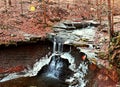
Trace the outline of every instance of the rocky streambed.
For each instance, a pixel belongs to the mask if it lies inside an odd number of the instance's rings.
[[[29,50],[32,50],[32,57],[33,59],[37,57],[37,61],[36,59],[33,64],[32,62],[32,67],[28,66],[20,72],[5,73],[5,76],[1,77],[1,81],[0,86],[3,87],[15,87],[13,86],[22,87],[72,87],[107,87],[109,86],[116,87],[117,83],[117,81],[113,80],[116,78],[110,77],[115,74],[113,73],[112,73],[105,68],[107,67],[103,67],[107,65],[109,69],[109,62],[98,58],[99,48],[100,45],[96,45],[95,42],[97,27],[99,23],[92,21],[77,22],[69,21],[64,21],[59,23],[54,26],[53,27],[54,32],[48,34],[47,38],[52,42],[53,46],[52,46],[50,42],[47,42],[36,45],[32,46],[31,44]],[[26,55],[31,55],[31,51],[30,53],[26,53]],[[111,73],[111,76],[107,75],[107,73]],[[44,52],[41,50],[42,48]],[[99,68],[102,67],[102,69]],[[23,54],[24,56],[24,51]]]

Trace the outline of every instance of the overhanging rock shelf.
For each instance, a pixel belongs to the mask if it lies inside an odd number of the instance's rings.
[[[64,44],[65,44],[81,46],[86,46],[84,47],[88,46],[86,47],[90,46],[87,44],[93,44],[94,40],[95,32],[96,32],[95,27],[99,26],[99,23],[91,20],[88,21],[76,22],[66,20],[66,21],[61,22],[57,24],[54,26],[53,27],[54,33],[49,33],[47,37],[49,39],[53,41],[54,37],[56,38],[59,43],[59,41]]]
[[[99,23],[92,20],[88,20],[80,22],[70,21],[71,20],[68,20],[61,22],[57,24],[54,26],[53,25],[53,29],[57,30],[55,29],[61,29],[72,30],[76,29],[85,28],[89,26],[93,26],[96,27],[101,24],[99,24]]]

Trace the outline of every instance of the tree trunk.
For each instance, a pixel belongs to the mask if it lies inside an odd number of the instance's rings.
[[[111,27],[112,31],[111,29],[112,33],[113,31],[112,36],[114,36],[114,0],[112,2],[112,29]]]
[[[33,0],[30,0],[30,2],[31,4]]]
[[[7,6],[7,2],[8,1],[4,0],[5,10],[6,13],[8,11]]]
[[[17,0],[15,0],[15,7],[17,7]]]
[[[21,15],[23,15],[23,0],[21,0]]]
[[[97,20],[99,16],[98,9],[98,0],[96,0],[96,5],[97,9],[96,12]]]
[[[99,16],[100,24],[101,26],[102,20],[102,0],[100,0],[99,12]]]
[[[43,5],[43,12],[44,20],[44,24],[46,24],[46,5],[45,0],[42,1]]]
[[[10,6],[12,6],[12,4],[11,0],[8,0],[9,7]]]
[[[108,29],[109,35],[110,41],[111,41],[114,34],[113,26],[112,21],[112,13],[111,4],[111,0],[108,0],[108,17],[109,27],[109,31]]]

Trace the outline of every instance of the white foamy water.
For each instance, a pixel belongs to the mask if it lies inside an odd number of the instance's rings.
[[[62,58],[67,59],[68,59],[68,60],[71,65],[69,67],[71,70],[75,72],[73,76],[74,77],[70,77],[69,82],[70,80],[73,81],[75,79],[77,79],[79,83],[79,84],[72,86],[71,85],[68,87],[85,87],[85,86],[87,82],[84,78],[87,73],[88,68],[87,64],[86,64],[83,62],[81,63],[77,69],[76,68],[75,59],[70,53],[66,52],[67,53],[62,53],[61,56]],[[45,57],[44,57],[38,61],[34,64],[32,69],[27,70],[23,71],[25,74],[21,75],[17,73],[14,73],[10,74],[2,79],[0,82],[2,82],[17,78],[24,77],[29,77],[36,76],[38,72],[39,70],[40,72],[40,70],[44,65],[49,64],[49,63],[51,59],[54,55],[58,55],[54,53],[48,58],[47,56]],[[55,66],[55,65],[54,61],[53,63],[50,64],[52,64],[51,67],[53,66],[53,68],[62,67],[62,64],[58,65],[56,65],[56,67]],[[54,71],[51,72],[53,73],[49,73],[48,76],[49,77],[57,78],[55,77],[54,76]],[[56,71],[55,72],[56,74]]]
[[[39,72],[42,67],[50,62],[52,56],[56,54],[53,53],[48,59],[48,56],[46,55],[47,56],[42,58],[33,65],[33,68],[31,68],[27,67],[30,69],[22,71],[25,73],[23,74],[22,75],[18,73],[14,73],[10,74],[2,79],[1,78],[0,82],[8,81],[9,80],[18,78],[23,77],[29,77],[36,76],[38,72]]]
[[[61,58],[68,59],[69,63],[70,63],[72,64],[68,67],[72,70],[74,70],[76,68],[75,59],[76,58],[72,57],[72,55],[68,52],[64,53],[60,56],[63,57]]]
[[[85,81],[85,76],[86,76],[88,72],[86,71],[88,71],[88,67],[87,63],[84,62],[84,61],[80,63],[79,67],[77,68],[76,69],[75,58],[73,57],[72,56],[70,53],[67,52],[62,55],[60,56],[63,58],[68,59],[68,60],[71,64],[69,67],[71,70],[75,72],[72,78],[71,76],[69,79],[66,79],[66,82],[70,82],[71,83],[75,80],[79,81],[77,82],[79,83],[73,86],[69,85],[69,87],[85,87],[88,81],[86,79]]]
[[[61,72],[60,70],[63,66],[63,62],[60,61],[60,56],[59,55],[61,54],[56,54],[52,56],[50,57],[52,57],[50,63],[49,63],[47,71],[43,74],[47,77],[58,79],[59,79],[59,76]],[[58,57],[55,57],[56,56]]]

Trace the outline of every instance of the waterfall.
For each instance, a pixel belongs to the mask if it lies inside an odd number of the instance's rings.
[[[66,80],[66,82],[70,82],[68,81],[67,80],[77,80],[78,84],[74,85],[69,84],[69,87],[85,87],[88,81],[85,78],[88,72],[88,67],[87,63],[83,62],[85,61],[80,62],[80,63],[77,67],[76,64],[77,58],[79,59],[77,55],[77,57],[70,54],[73,52],[71,51],[72,49],[70,46],[70,51],[68,52],[63,52],[63,42],[62,42],[60,37],[54,37],[53,46],[53,52],[49,58],[47,55],[39,60],[40,61],[36,61],[36,63],[32,66],[34,67],[27,70],[23,71],[25,73],[21,74],[17,73],[10,74],[2,79],[1,80],[0,82],[2,82],[13,79],[23,77],[28,77],[39,76],[39,75],[43,77],[52,79],[65,81]],[[40,70],[40,74],[39,72]]]
[[[62,73],[63,64],[64,66],[63,61],[60,56],[63,50],[63,45],[61,41],[60,42],[60,38],[58,38],[54,37],[53,46],[53,54],[55,55],[51,55],[51,59],[49,65],[48,63],[48,68],[45,74],[47,77],[56,78],[54,79],[59,79],[60,75],[61,71]]]
[[[61,48],[61,43],[58,43],[58,51],[60,54]]]
[[[60,37],[56,38],[57,37],[54,37],[53,42],[53,53],[57,53],[56,52],[60,54],[63,52],[63,45],[62,41],[59,40],[61,40]],[[58,40],[57,41],[57,39],[58,39]]]
[[[56,51],[56,38],[54,36],[53,45],[53,53],[57,52]]]
[[[56,78],[57,80],[56,71],[56,57],[54,55],[51,59],[50,64],[49,62],[48,68],[45,74],[47,77]]]
[[[62,53],[63,51],[63,44],[62,43],[58,43],[58,53]]]

